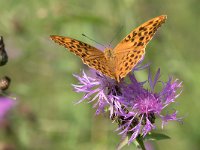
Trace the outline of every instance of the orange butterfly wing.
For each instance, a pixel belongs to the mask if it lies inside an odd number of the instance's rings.
[[[107,52],[103,52],[85,43],[71,38],[60,36],[53,35],[51,38],[53,40],[57,43],[64,46],[72,52],[80,57],[84,63],[88,65],[89,67],[93,68],[110,77],[117,80],[118,82],[124,77],[134,68],[144,55],[145,53],[145,48],[148,43],[153,37],[153,36],[157,30],[165,21],[167,17],[163,15],[154,18],[146,22],[135,29],[122,40],[114,49],[109,51],[110,55],[107,59]]]
[[[50,36],[52,40],[68,49],[73,53],[81,58],[84,63],[90,67],[95,69],[98,71],[99,71],[105,75],[110,76],[108,77],[114,78],[114,76],[112,72],[111,73],[109,66],[106,64],[109,64],[106,59],[103,52],[94,47],[91,46],[83,42],[70,38],[61,36],[53,35],[51,36]]]
[[[114,55],[116,60],[116,65],[115,72],[117,81],[119,82],[121,78],[125,77],[134,67],[140,61],[142,57],[145,53],[145,48],[149,41],[150,41],[157,30],[165,21],[167,17],[164,15],[162,15],[154,18],[146,22],[135,29],[122,40],[113,50]]]

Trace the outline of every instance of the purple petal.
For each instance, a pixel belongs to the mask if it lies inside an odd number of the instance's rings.
[[[153,90],[155,86],[158,81],[158,80],[160,76],[160,68],[159,68],[155,76],[153,83]]]
[[[162,128],[164,128],[164,125],[169,121],[177,121],[182,123],[182,118],[177,118],[177,115],[178,111],[176,111],[172,114],[168,114],[164,116],[160,115],[162,116],[160,116],[162,120]]]
[[[134,67],[133,71],[137,71],[147,69],[145,68],[150,68],[148,67],[152,64],[150,63],[148,63],[144,65],[140,65],[141,63],[140,61],[136,67]]]
[[[149,120],[147,116],[146,118],[146,124],[143,128],[143,137],[145,137],[147,133],[151,131],[151,130],[156,128],[155,127]]]
[[[130,131],[134,132],[133,133],[130,138],[128,142],[129,145],[134,139],[135,141],[135,139],[138,135],[140,133],[141,127],[141,122],[132,129]]]
[[[160,69],[158,69],[158,71],[156,73],[156,74],[153,81],[152,79],[152,75],[150,70],[149,68],[149,73],[148,77],[149,85],[151,89],[151,91],[154,91],[154,89],[157,83],[160,76]]]
[[[150,69],[149,70],[148,79],[149,85],[151,89],[152,92],[154,88],[153,87],[152,75]]]

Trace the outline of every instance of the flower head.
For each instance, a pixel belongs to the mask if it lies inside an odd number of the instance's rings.
[[[76,92],[83,92],[84,94],[83,98],[78,102],[82,102],[88,98],[89,102],[96,101],[94,105],[97,109],[96,114],[104,113],[106,109],[109,110],[110,116],[111,119],[117,122],[119,126],[117,130],[124,138],[130,134],[129,143],[133,141],[136,137],[140,135],[144,136],[151,131],[156,128],[155,123],[156,119],[159,118],[162,120],[162,128],[169,120],[174,120],[181,121],[181,118],[177,118],[177,110],[171,114],[162,114],[162,110],[166,108],[169,104],[175,102],[175,99],[181,94],[176,92],[181,87],[182,83],[178,80],[174,80],[170,77],[167,82],[159,81],[160,74],[160,70],[159,68],[153,80],[149,69],[148,81],[138,82],[134,74],[130,72],[128,81],[122,80],[119,84],[114,80],[107,77],[97,72],[93,72],[93,75],[87,75],[83,70],[82,76],[74,75],[79,81],[79,85],[73,85]],[[162,87],[160,91],[155,90],[156,85],[161,83]],[[146,68],[146,67],[137,68],[133,71]]]
[[[89,99],[89,102],[97,101],[94,105],[94,107],[98,107],[97,108],[96,114],[98,114],[105,111],[105,108],[108,106],[111,111],[113,111],[113,105],[117,105],[115,106],[116,108],[118,104],[113,100],[119,96],[120,96],[120,89],[117,88],[119,85],[116,81],[105,76],[97,72],[93,71],[91,76],[88,76],[83,70],[82,74],[82,78],[81,76],[73,75],[78,79],[79,83],[78,85],[73,85],[74,88],[76,92],[83,92],[84,94],[83,98],[77,103],[79,103],[87,99]]]
[[[148,83],[150,88],[149,90],[144,88],[144,86],[143,86],[145,82],[137,82],[137,81],[134,75],[130,75],[130,77],[131,83],[124,87],[124,101],[126,101],[126,103],[121,102],[128,111],[120,114],[119,115],[125,123],[120,125],[119,129],[123,131],[119,134],[123,134],[125,135],[130,134],[132,135],[128,142],[130,142],[133,140],[140,134],[144,136],[149,132],[156,127],[154,124],[156,118],[160,118],[162,121],[162,127],[166,122],[170,120],[174,120],[181,121],[181,119],[177,117],[177,110],[175,113],[162,115],[162,110],[167,107],[170,103],[175,102],[175,99],[181,94],[177,94],[177,90],[181,87],[181,82],[177,81],[179,80],[172,81],[172,78],[169,78],[169,79],[166,83],[162,82],[162,88],[158,93],[154,90],[159,81],[158,81],[160,74],[160,70],[158,70],[155,76],[154,80],[152,80],[150,72],[149,73]]]

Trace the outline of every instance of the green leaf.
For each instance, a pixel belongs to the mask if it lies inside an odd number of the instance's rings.
[[[144,143],[144,138],[139,134],[136,139],[137,143],[138,141],[139,146],[142,150],[146,150]]]
[[[164,134],[158,133],[150,133],[146,135],[144,139],[147,140],[163,140],[170,139],[170,137]]]

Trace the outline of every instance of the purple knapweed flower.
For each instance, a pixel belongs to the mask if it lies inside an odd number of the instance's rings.
[[[4,120],[4,118],[7,114],[9,111],[10,110],[15,106],[16,102],[16,101],[7,97],[0,97],[0,122],[3,118]]]
[[[122,110],[118,115],[123,123],[119,125],[118,131],[119,130],[123,130],[119,133],[126,137],[128,133],[131,136],[129,140],[129,143],[135,139],[139,134],[143,136],[143,137],[153,129],[157,126],[154,125],[156,117],[157,118],[161,118],[162,122],[162,128],[166,122],[170,120],[174,120],[181,121],[181,118],[177,118],[177,111],[171,114],[167,114],[163,115],[161,114],[163,109],[165,108],[171,103],[175,102],[175,100],[180,94],[179,92],[177,95],[177,90],[181,87],[182,83],[177,80],[173,81],[171,77],[169,79],[166,83],[162,82],[160,82],[162,84],[162,88],[159,93],[155,91],[155,87],[159,82],[160,70],[161,69],[159,69],[156,74],[154,80],[151,78],[151,74],[149,70],[148,83],[150,88],[145,90],[144,86],[145,82],[138,82],[133,74],[129,76],[131,83],[127,84],[123,89],[123,99],[121,99],[121,103],[124,107],[126,111],[122,112]]]
[[[172,120],[181,121],[181,118],[177,118],[177,110],[171,114],[162,114],[162,110],[166,108],[170,104],[174,102],[176,98],[180,95],[180,91],[177,95],[178,90],[181,88],[182,82],[179,82],[179,80],[174,80],[170,77],[168,81],[166,82],[159,81],[160,73],[160,68],[153,79],[149,69],[148,81],[138,82],[133,73],[128,74],[130,80],[123,80],[119,83],[114,80],[107,77],[99,73],[95,72],[91,75],[87,75],[83,70],[82,76],[74,75],[79,81],[79,85],[73,85],[76,92],[80,92],[84,93],[83,98],[77,103],[79,103],[85,100],[89,100],[89,102],[96,101],[94,105],[97,109],[96,114],[107,112],[105,110],[109,111],[111,119],[119,124],[119,128],[116,130],[119,131],[123,138],[130,135],[129,142],[130,143],[138,137],[136,136],[144,136],[151,131],[156,128],[155,123],[156,118],[160,118],[162,121],[162,128],[168,121]],[[162,87],[159,92],[155,90],[156,85],[160,83]],[[143,69],[146,67],[136,67],[133,71]]]
[[[82,75],[83,76],[73,75],[79,80],[79,84],[77,85],[73,85],[75,91],[79,93],[80,92],[84,93],[84,95],[82,99],[77,103],[79,103],[87,99],[89,99],[89,102],[97,101],[94,105],[94,107],[98,107],[97,108],[96,114],[99,114],[105,112],[105,109],[107,106],[111,113],[112,115],[114,107],[120,109],[121,106],[119,102],[114,100],[119,98],[121,94],[118,90],[118,88],[120,85],[120,83],[118,83],[114,80],[99,73],[92,70],[92,75],[90,76],[87,75],[83,70]]]

